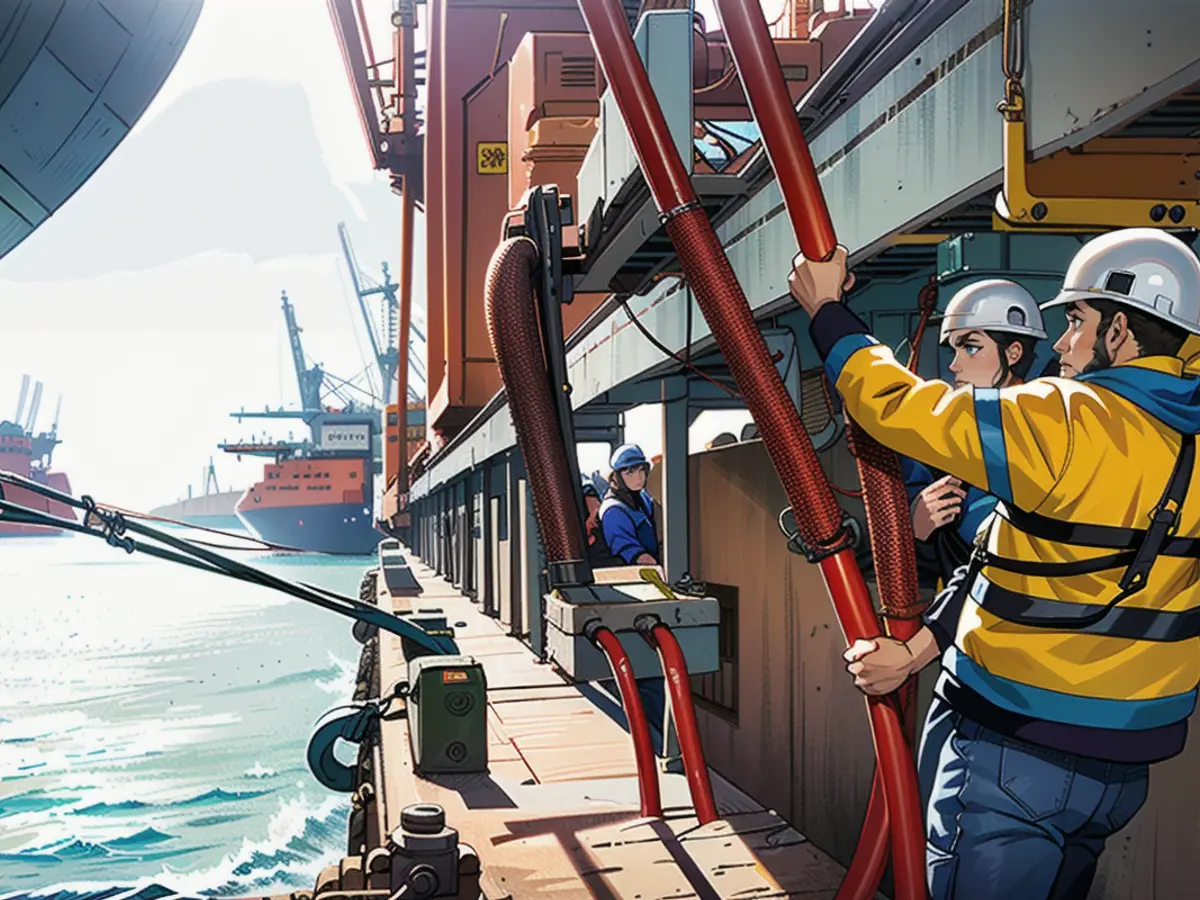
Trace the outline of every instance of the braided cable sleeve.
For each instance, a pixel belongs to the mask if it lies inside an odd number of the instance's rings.
[[[539,254],[535,242],[522,236],[502,242],[493,256],[486,275],[485,298],[489,338],[501,373],[516,435],[526,466],[537,521],[548,563],[584,560],[583,532],[572,514],[577,510],[564,444],[542,346],[534,294],[533,277]]]
[[[668,220],[666,227],[696,299],[751,414],[773,464],[786,491],[801,535],[810,546],[827,546],[841,534],[843,515],[828,483],[796,407],[773,364],[765,342],[734,273],[703,209],[691,209]]]
[[[910,510],[897,455],[870,436],[851,419],[847,434],[851,451],[856,458],[867,516],[872,553],[875,561],[878,592],[884,615],[890,619],[914,619],[924,610],[919,598],[919,589],[914,550],[915,543]]]

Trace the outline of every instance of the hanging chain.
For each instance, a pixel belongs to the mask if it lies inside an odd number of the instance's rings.
[[[1003,25],[1003,57],[1002,66],[1005,79],[1005,98],[997,106],[997,110],[1010,121],[1021,121],[1024,117],[1024,95],[1021,81],[1024,69],[1024,48],[1022,39],[1020,14],[1026,4],[1025,0],[1004,0]]]

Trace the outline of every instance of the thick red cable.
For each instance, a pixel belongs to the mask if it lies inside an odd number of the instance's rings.
[[[763,339],[726,256],[694,194],[629,33],[623,7],[615,0],[578,0],[598,58],[623,117],[648,184],[658,206],[688,282],[755,421],[792,506],[799,532],[810,546],[838,549],[819,563],[848,643],[880,633],[873,605],[851,548],[844,544],[842,516],[793,403],[772,363]],[[923,861],[924,845],[915,772],[899,709],[884,699],[870,698],[869,709],[889,806],[902,814],[896,818],[916,827],[897,828],[894,847],[901,900],[924,895]]]
[[[646,717],[629,657],[616,635],[605,626],[595,629],[594,638],[604,653],[615,676],[634,747],[639,787],[641,817],[662,817],[662,807],[654,751]]]
[[[716,0],[716,9],[779,186],[795,234],[805,258],[829,259],[837,247],[833,223],[760,6],[755,0]],[[876,745],[880,766],[875,779],[862,836],[838,898],[872,898],[878,886],[887,858],[888,836],[894,851],[897,897],[925,899],[923,825],[910,748],[904,760],[899,759],[899,747]],[[880,597],[884,610],[907,617],[893,620],[895,636],[904,639],[916,632],[919,597],[908,503],[895,454],[880,445],[851,421],[849,434],[860,474]],[[909,685],[897,697],[905,730],[911,733],[915,694]],[[902,784],[891,784],[887,768],[906,768]]]
[[[658,623],[650,631],[653,644],[658,651],[671,701],[671,712],[674,719],[686,776],[699,824],[704,825],[718,818],[710,781],[699,735],[685,658],[677,639],[666,624]]]

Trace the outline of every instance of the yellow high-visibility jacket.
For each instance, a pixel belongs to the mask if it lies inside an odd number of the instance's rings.
[[[894,360],[892,352],[864,333],[836,335],[825,353],[826,374],[844,399],[846,412],[882,445],[986,489],[1008,506],[1057,522],[1146,529],[1180,453],[1182,433],[1200,434],[1200,338],[1189,338],[1178,357],[1147,357],[1078,379],[1046,378],[1006,389],[955,389],[940,381],[923,381]],[[988,589],[1031,598],[1045,607],[1071,611],[1070,604],[1105,605],[1116,596],[1125,566],[1065,577],[1032,576],[985,565],[972,587],[942,665],[961,683],[997,707],[1034,718],[1093,728],[1143,730],[1172,724],[1192,714],[1200,681],[1200,637],[1141,639],[1022,624],[985,610]],[[1200,560],[1192,556],[1159,556],[1143,589],[1124,600],[1119,607],[1175,613],[1193,622],[1200,606]],[[1012,561],[1069,562],[1113,555],[1113,551],[1035,537],[998,515],[988,535],[987,554]],[[1200,538],[1200,470],[1177,519],[1176,538]]]

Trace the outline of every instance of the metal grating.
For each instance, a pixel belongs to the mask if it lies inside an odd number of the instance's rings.
[[[592,56],[576,57],[570,57],[564,56],[562,61],[561,74],[561,86],[569,88],[592,88],[596,86],[596,61]]]
[[[1193,87],[1169,100],[1162,105],[1149,111],[1109,136],[1125,138],[1187,138],[1200,137],[1200,91]]]
[[[880,279],[895,280],[899,281],[906,280],[924,271],[933,271],[937,262],[937,245],[931,244],[899,245],[887,248],[870,259],[858,264],[854,270],[856,277],[862,281],[864,287],[868,282]]]

